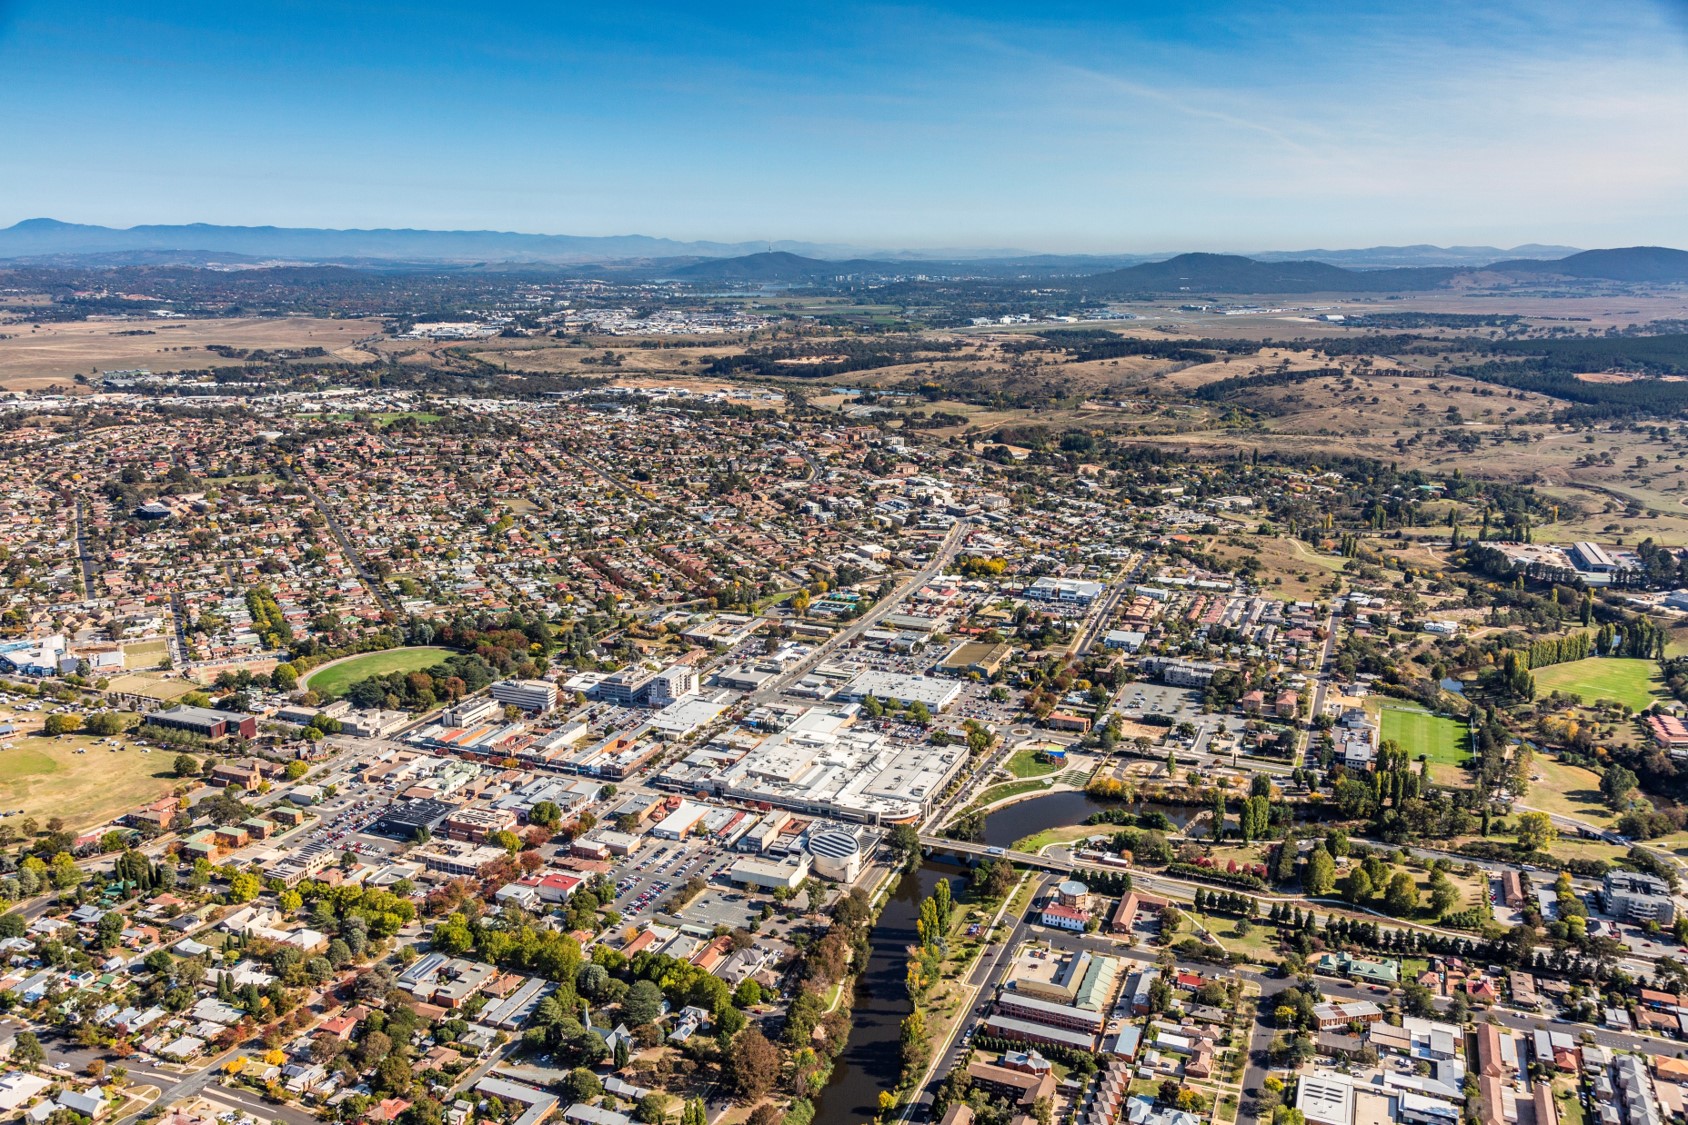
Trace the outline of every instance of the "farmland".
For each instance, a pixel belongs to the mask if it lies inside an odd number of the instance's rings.
[[[374,358],[354,345],[379,327],[362,321],[317,319],[300,317],[157,321],[138,328],[134,322],[106,320],[14,326],[0,342],[0,389],[15,390],[43,389],[54,385],[70,387],[77,376],[96,378],[101,370],[141,368],[156,372],[201,369],[228,365],[231,361],[209,349],[214,346],[245,351],[320,348],[335,358],[357,361]]]

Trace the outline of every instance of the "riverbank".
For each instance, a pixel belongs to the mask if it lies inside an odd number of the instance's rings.
[[[907,986],[908,949],[918,942],[919,903],[932,894],[939,879],[967,880],[970,869],[962,864],[924,858],[918,867],[894,880],[882,878],[873,898],[880,911],[871,933],[868,962],[856,980],[851,1006],[851,1035],[835,1061],[831,1081],[815,1098],[814,1125],[864,1125],[880,1112],[879,1093],[897,1089],[902,1075],[901,1026],[914,1007]],[[1035,831],[1079,824],[1093,811],[1107,806],[1072,787],[1026,792],[992,806],[980,830],[990,846],[1004,846]],[[963,999],[938,1027],[928,1027],[935,1049],[927,1073],[943,1053],[936,1046],[951,1042],[963,1015],[971,1009],[972,999]],[[1001,949],[982,943],[975,956],[957,970],[958,996],[975,997],[978,983],[970,979],[985,956]],[[1021,902],[1027,877],[1023,877],[1001,906],[986,933]]]

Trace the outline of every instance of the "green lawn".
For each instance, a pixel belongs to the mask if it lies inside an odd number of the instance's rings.
[[[411,647],[367,653],[328,663],[308,673],[300,685],[328,698],[340,697],[352,684],[372,676],[397,671],[407,672],[423,670],[441,662],[452,651],[442,647]]]
[[[1042,776],[1060,771],[1064,766],[1058,762],[1040,762],[1036,760],[1037,747],[1025,747],[1016,751],[1006,763],[1007,770],[1016,777],[1023,778]]]
[[[1577,696],[1587,705],[1601,699],[1611,699],[1639,712],[1663,694],[1659,667],[1655,661],[1636,658],[1596,657],[1532,670],[1539,698],[1558,691]]]
[[[168,643],[164,638],[128,644],[123,647],[125,667],[129,669],[153,669],[168,655]]]
[[[1422,756],[1435,764],[1464,765],[1469,759],[1468,733],[1464,724],[1452,718],[1435,715],[1423,709],[1390,702],[1381,707],[1381,737],[1385,740],[1392,740],[1407,752],[1411,761],[1416,761]]]
[[[1108,835],[1110,826],[1102,825],[1079,825],[1049,828],[1021,838],[1010,845],[1010,850],[1036,854],[1049,845],[1058,843],[1067,844],[1085,840],[1094,835]]]
[[[1213,934],[1227,951],[1241,954],[1256,964],[1272,964],[1281,959],[1277,946],[1276,928],[1257,920],[1251,922],[1248,935],[1238,935],[1236,928],[1238,919],[1222,915],[1197,915],[1187,910],[1186,915],[1198,919],[1203,927]]]
[[[402,412],[380,412],[371,416],[384,428],[401,419],[412,419],[422,424],[431,424],[442,420],[444,416],[436,413],[417,411],[406,411]]]
[[[1043,779],[1023,779],[998,784],[986,789],[973,800],[965,811],[978,809],[1004,799],[1048,788],[1051,783]]]
[[[125,751],[118,753],[92,735],[68,734],[51,738],[27,734],[12,739],[0,749],[0,808],[21,810],[44,824],[49,817],[59,816],[74,830],[96,826],[170,792],[176,782],[171,772],[174,754],[157,750],[144,755],[124,736]],[[80,748],[87,748],[87,754],[75,753]]]

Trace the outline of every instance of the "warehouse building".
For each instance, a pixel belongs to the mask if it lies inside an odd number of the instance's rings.
[[[249,739],[256,736],[256,718],[251,715],[190,706],[178,706],[166,710],[152,713],[146,717],[146,723],[172,729],[185,731],[213,741],[231,736]]]

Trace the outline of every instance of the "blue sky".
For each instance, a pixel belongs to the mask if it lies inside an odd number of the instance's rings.
[[[0,225],[35,215],[114,225],[193,221],[339,227],[405,226],[720,239],[796,239],[874,247],[1016,247],[1054,251],[1253,250],[1405,243],[1688,244],[1688,0],[1324,2],[1115,3],[458,5],[433,2],[128,4],[0,1]]]

